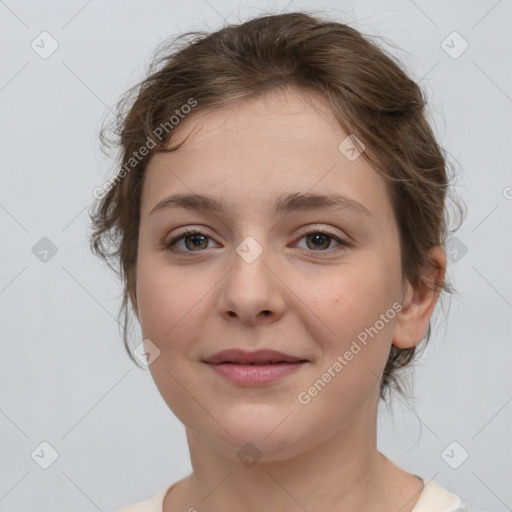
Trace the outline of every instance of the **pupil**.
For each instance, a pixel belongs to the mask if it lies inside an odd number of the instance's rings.
[[[329,237],[325,235],[317,233],[318,234],[310,235],[314,240],[314,244],[316,245],[316,248],[318,248],[317,242],[319,242],[321,245],[322,243],[322,239],[327,242],[327,246],[329,245],[329,241],[328,239]],[[320,241],[317,239],[320,238]],[[322,244],[325,245],[325,244],[326,243]]]
[[[192,243],[192,248],[197,248],[208,238],[203,235],[197,234],[194,235],[189,235],[187,238],[187,240],[193,239],[194,240]],[[202,238],[203,240],[198,241],[197,238]],[[190,250],[191,247],[186,244]]]

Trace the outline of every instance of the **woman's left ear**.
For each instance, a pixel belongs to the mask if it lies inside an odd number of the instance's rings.
[[[436,246],[430,251],[427,265],[421,276],[421,280],[415,288],[407,281],[402,305],[402,309],[397,316],[393,338],[393,345],[401,349],[411,348],[417,345],[424,337],[432,314],[442,288],[440,284],[444,282],[447,261],[444,249],[440,246]]]

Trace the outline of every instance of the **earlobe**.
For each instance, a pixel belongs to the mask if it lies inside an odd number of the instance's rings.
[[[442,247],[438,246],[431,249],[429,256],[429,262],[420,277],[420,281],[414,289],[408,281],[404,295],[403,308],[398,315],[393,336],[393,345],[401,349],[411,348],[417,345],[424,337],[428,328],[429,322],[440,294],[446,270],[446,256]]]

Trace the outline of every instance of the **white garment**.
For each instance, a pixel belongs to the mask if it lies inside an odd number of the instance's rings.
[[[424,488],[412,512],[486,512],[481,509],[477,508],[439,485],[434,481],[423,478]],[[120,509],[114,512],[163,512],[163,505],[164,499],[167,493],[175,484],[163,489],[149,499],[135,503]]]

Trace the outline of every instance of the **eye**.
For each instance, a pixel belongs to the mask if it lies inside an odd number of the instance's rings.
[[[332,250],[336,251],[346,247],[350,247],[351,243],[330,232],[323,229],[313,229],[304,233],[300,240],[305,239],[306,241],[306,250],[314,252],[323,252],[327,250],[333,240],[339,244]]]
[[[186,230],[169,241],[163,244],[164,248],[168,249],[175,252],[200,252],[201,250],[208,249],[209,241],[212,238],[204,232],[196,228],[187,228]],[[313,252],[323,252],[327,250],[331,244],[332,240],[336,241],[341,248],[350,247],[351,243],[330,232],[323,229],[314,229],[303,233],[299,240],[306,239],[306,250]],[[178,242],[184,242],[184,248],[177,246]]]
[[[175,251],[190,252],[196,252],[208,248],[208,239],[212,238],[205,233],[195,228],[188,228],[179,235],[168,242],[164,243],[165,248]],[[186,249],[176,248],[176,244],[181,241],[184,241]]]

